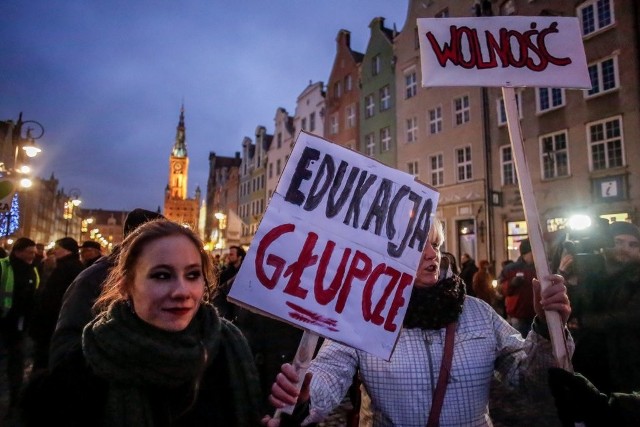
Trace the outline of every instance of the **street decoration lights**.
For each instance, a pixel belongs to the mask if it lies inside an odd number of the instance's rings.
[[[226,246],[226,234],[227,216],[225,213],[218,211],[214,215],[217,221],[217,238],[214,249],[219,249],[221,253]]]
[[[81,204],[80,195],[80,191],[77,189],[71,189],[69,193],[68,198],[64,203],[64,208],[63,217],[65,220],[65,237],[69,236],[68,235],[69,229],[69,224],[74,216],[74,212],[75,208]]]

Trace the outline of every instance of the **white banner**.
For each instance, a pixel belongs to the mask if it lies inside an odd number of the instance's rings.
[[[386,359],[390,356],[400,331],[423,247],[427,242],[428,231],[437,205],[438,193],[406,173],[393,169],[360,154],[307,133],[301,132],[229,295],[229,300]]]
[[[505,16],[501,17],[456,18],[419,18],[418,22],[423,86],[495,86],[499,87],[512,86],[560,87],[590,89],[591,84],[586,64],[586,59],[578,19],[574,17]]]

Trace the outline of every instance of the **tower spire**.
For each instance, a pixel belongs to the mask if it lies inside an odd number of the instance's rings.
[[[184,100],[183,102],[180,111],[179,123],[176,129],[176,134],[175,141],[172,152],[172,155],[176,157],[187,157],[186,136],[186,128],[184,122]]]

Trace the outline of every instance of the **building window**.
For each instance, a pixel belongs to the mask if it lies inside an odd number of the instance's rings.
[[[442,132],[442,110],[441,106],[436,107],[436,108],[429,110],[429,134],[436,134]]]
[[[435,187],[444,185],[444,163],[443,154],[439,154],[435,155],[429,157],[430,161],[431,169],[431,185]]]
[[[521,221],[507,222],[507,238],[506,245],[508,253],[508,259],[516,260],[520,255],[519,251],[520,243],[522,240],[528,237],[528,229],[526,221]]]
[[[380,111],[384,111],[389,109],[391,107],[390,102],[391,98],[390,89],[389,85],[387,85],[380,89]]]
[[[517,183],[517,177],[515,169],[515,165],[513,159],[511,146],[507,145],[500,148],[501,169],[501,173],[502,185],[513,185]]]
[[[282,134],[280,131],[277,135],[277,147],[278,149],[282,147]],[[302,124],[304,130],[304,123],[303,125]]]
[[[306,118],[302,118],[301,123],[301,128],[302,130],[306,130],[307,129],[306,122]]]
[[[502,97],[497,100],[497,110],[498,126],[502,126],[507,124],[506,108],[505,107],[504,99]],[[522,103],[522,98],[518,90],[515,95],[516,97],[516,101],[518,112],[519,119],[523,119],[522,110],[523,112]]]
[[[376,76],[380,73],[381,69],[381,59],[379,54],[374,56],[371,60],[371,68],[372,76]]]
[[[336,98],[340,98],[342,94],[342,85],[340,81],[339,81],[334,84],[334,97]]]
[[[456,155],[456,159],[457,181],[460,182],[467,181],[472,179],[471,147],[470,145],[465,147],[456,149],[455,151]]]
[[[385,152],[390,150],[391,142],[391,134],[390,127],[385,127],[380,130],[380,136],[381,152]]]
[[[365,137],[365,145],[366,155],[372,157],[375,155],[375,135],[373,132],[368,134]]]
[[[339,129],[338,117],[338,113],[335,113],[330,116],[330,134],[334,135],[338,133]]]
[[[563,88],[539,88],[536,90],[537,100],[537,111],[540,113],[556,109],[561,107],[565,105],[565,93]]]
[[[412,71],[405,74],[405,98],[408,99],[416,96],[417,92],[417,85],[416,72]]]
[[[273,162],[269,162],[268,167],[268,176],[270,180],[273,176]]]
[[[309,116],[309,131],[311,132],[315,131],[315,112],[312,112]]]
[[[277,159],[276,162],[276,172],[277,176],[280,176],[281,172],[281,159]]]
[[[352,77],[350,74],[345,77],[345,92],[348,92],[352,90]]]
[[[590,90],[586,91],[585,98],[617,89],[619,80],[618,75],[617,57],[612,57],[589,65],[588,70],[592,86]]]
[[[567,135],[566,131],[540,136],[540,146],[542,158],[543,179],[551,179],[570,175],[569,174],[568,151]]]
[[[365,97],[365,118],[369,118],[374,116],[375,112],[375,101],[374,96],[375,95],[371,94]]]
[[[407,162],[407,169],[408,173],[412,175],[417,178],[419,176],[418,161]]]
[[[577,8],[577,15],[581,21],[582,35],[586,36],[601,30],[612,25],[615,20],[614,15],[613,0],[591,0],[584,3]]]
[[[406,141],[407,143],[411,143],[417,141],[417,134],[418,130],[417,117],[413,117],[406,120]]]
[[[356,121],[356,109],[355,104],[351,104],[347,106],[346,111],[346,128],[349,129],[355,127]]]
[[[465,96],[457,98],[453,100],[455,124],[460,125],[466,123],[470,121],[470,113],[469,96],[465,94]]]
[[[624,165],[624,142],[622,132],[622,120],[620,116],[612,119],[607,119],[587,124],[587,135],[589,147],[591,165],[591,170],[599,170],[617,167]]]

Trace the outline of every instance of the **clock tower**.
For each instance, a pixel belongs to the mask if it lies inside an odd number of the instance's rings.
[[[174,143],[169,160],[169,181],[165,191],[165,217],[171,220],[188,226],[194,230],[197,230],[198,218],[198,210],[200,202],[200,189],[196,188],[196,197],[190,200],[187,196],[188,169],[189,163],[186,144],[186,129],[184,121],[184,105],[182,105]]]

